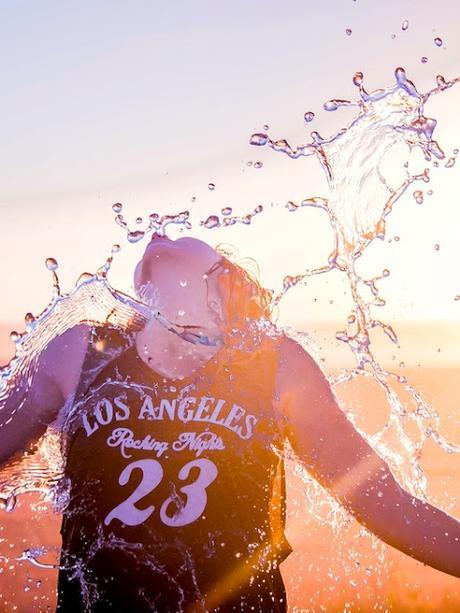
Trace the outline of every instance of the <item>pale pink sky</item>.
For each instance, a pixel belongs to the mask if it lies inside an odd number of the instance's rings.
[[[365,72],[369,89],[392,85],[394,68],[402,64],[422,92],[432,86],[437,73],[450,77],[460,74],[458,29],[460,5],[452,1],[414,1],[366,2],[358,0],[217,3],[200,1],[164,3],[138,0],[131,2],[80,2],[71,6],[56,2],[4,4],[1,9],[2,135],[0,166],[2,170],[0,243],[2,295],[0,321],[20,321],[26,311],[39,311],[50,297],[50,279],[42,263],[48,255],[59,259],[64,288],[69,289],[81,270],[96,270],[115,241],[126,244],[113,270],[113,284],[129,291],[132,267],[144,247],[127,245],[120,229],[113,222],[111,203],[121,200],[130,219],[154,211],[165,213],[191,208],[195,224],[192,233],[215,243],[228,241],[259,262],[262,279],[268,286],[279,289],[283,275],[324,263],[331,248],[331,234],[322,212],[309,209],[291,215],[281,207],[287,201],[328,192],[318,164],[313,158],[294,161],[248,146],[248,136],[268,122],[271,135],[302,143],[312,128],[327,136],[350,120],[350,112],[325,113],[320,106],[330,97],[357,97],[350,78],[357,69]],[[382,316],[393,320],[434,319],[458,321],[460,303],[452,300],[460,288],[453,266],[457,258],[457,228],[460,221],[457,191],[460,176],[458,167],[440,171],[433,179],[434,195],[420,208],[409,195],[400,202],[389,224],[389,233],[401,235],[400,244],[372,249],[366,262],[370,272],[392,269],[384,290],[389,304]],[[313,281],[309,288],[295,290],[282,308],[282,318],[293,323],[343,319],[347,306],[339,275]],[[459,86],[429,103],[426,113],[439,119],[438,137],[448,152],[460,143]],[[251,226],[211,231],[200,230],[197,221],[229,204],[240,215],[262,203],[267,210]],[[307,109],[318,113],[314,122],[306,127],[302,116]],[[259,169],[246,166],[247,161],[261,159],[265,165]],[[432,40],[439,35],[445,44],[439,49]],[[407,32],[400,29],[404,19],[410,20]],[[212,193],[206,188],[210,180],[217,185]],[[420,62],[422,54],[430,59],[425,65]]]

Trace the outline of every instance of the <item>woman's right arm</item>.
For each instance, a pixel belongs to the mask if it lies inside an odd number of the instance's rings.
[[[0,466],[17,454],[26,451],[32,442],[38,439],[45,431],[48,425],[56,418],[59,411],[68,399],[76,390],[80,377],[84,360],[88,346],[90,330],[86,324],[81,324],[69,330],[49,343],[41,355],[26,396],[14,389],[0,408]]]

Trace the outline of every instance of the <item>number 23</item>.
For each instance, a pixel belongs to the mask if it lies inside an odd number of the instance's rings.
[[[184,465],[179,472],[178,477],[182,481],[188,478],[191,470],[196,467],[200,470],[197,479],[193,482],[180,488],[180,492],[186,495],[186,503],[177,510],[177,497],[168,497],[163,503],[160,509],[160,517],[163,523],[172,527],[180,527],[192,523],[202,514],[206,507],[207,501],[206,489],[216,478],[218,473],[217,468],[213,462],[207,459],[202,458],[193,460]],[[141,510],[136,507],[136,503],[155,489],[162,480],[164,473],[162,466],[156,459],[143,459],[131,463],[123,469],[119,477],[119,484],[123,486],[129,482],[132,473],[136,468],[141,470],[143,474],[141,482],[131,495],[108,513],[104,520],[104,524],[108,526],[113,519],[118,519],[126,525],[134,526],[143,523],[154,513],[155,506],[151,505]],[[171,516],[168,511],[171,504],[175,511]]]

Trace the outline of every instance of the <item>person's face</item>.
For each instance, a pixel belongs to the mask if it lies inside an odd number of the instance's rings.
[[[222,258],[217,252],[204,242],[188,237],[172,240],[163,236],[154,235],[136,269],[135,276],[135,286],[136,292],[142,301],[157,310],[173,324],[183,326],[195,326],[205,329],[210,333],[219,329],[222,318],[222,304],[217,285],[219,263]]]

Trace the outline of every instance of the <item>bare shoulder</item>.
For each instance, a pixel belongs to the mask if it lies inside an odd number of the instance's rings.
[[[88,347],[90,338],[91,330],[90,326],[86,324],[78,324],[52,340],[44,350],[40,358],[38,371],[40,379],[44,378],[56,385],[63,395],[65,399],[74,392],[80,377],[83,364]]]
[[[321,382],[325,382],[326,378],[315,359],[295,340],[283,334],[279,342],[279,356],[277,378],[277,388],[279,392],[290,390],[293,388],[305,387],[317,384]]]

